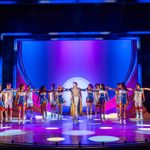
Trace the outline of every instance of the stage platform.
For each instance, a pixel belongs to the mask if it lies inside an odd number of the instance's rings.
[[[0,149],[18,149],[24,147],[23,149],[41,149],[39,148],[45,149],[52,148],[67,149],[65,148],[72,149],[80,148],[84,149],[91,148],[91,149],[96,148],[111,149],[124,148],[128,148],[142,147],[147,149],[150,145],[150,119],[138,120],[134,119],[136,118],[131,118],[127,119],[126,124],[122,123],[122,124],[115,118],[108,118],[108,115],[106,119],[102,121],[98,118],[93,117],[92,119],[87,119],[86,116],[80,116],[78,124],[73,123],[71,116],[63,116],[62,120],[58,120],[56,117],[51,119],[49,115],[47,120],[42,121],[41,115],[35,117],[32,121],[26,120],[24,124],[18,124],[17,118],[13,118],[12,123],[3,124],[0,128]]]

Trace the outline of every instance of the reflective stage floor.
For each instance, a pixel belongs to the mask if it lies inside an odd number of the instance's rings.
[[[40,116],[36,116],[32,121],[26,120],[24,124],[18,124],[18,120],[14,118],[11,123],[1,125],[0,130],[0,139],[1,143],[10,143],[31,144],[54,145],[61,146],[66,145],[70,146],[83,145],[89,146],[87,145],[109,145],[107,146],[127,143],[138,143],[150,141],[150,120],[137,120],[134,118],[127,119],[126,124],[121,124],[116,118],[112,118],[107,116],[106,120],[100,121],[100,119],[96,118],[91,119],[87,119],[86,116],[80,116],[78,124],[73,123],[71,116],[63,116],[62,120],[58,120],[54,118],[52,119],[48,116],[47,120],[42,121]]]

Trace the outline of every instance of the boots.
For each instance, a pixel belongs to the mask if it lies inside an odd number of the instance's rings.
[[[76,116],[76,124],[78,124],[78,116]]]
[[[92,119],[92,114],[90,114],[90,119]]]
[[[139,119],[139,115],[137,110],[136,113],[136,119]]]
[[[90,119],[90,115],[88,113],[87,115],[87,119]]]
[[[51,120],[53,117],[53,113],[51,111]]]
[[[106,120],[105,114],[103,114],[103,120]]]
[[[124,117],[123,122],[125,125],[126,123],[126,119]]]
[[[141,110],[140,113],[140,120],[143,120],[143,115]]]

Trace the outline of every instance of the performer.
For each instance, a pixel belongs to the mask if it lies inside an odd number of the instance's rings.
[[[4,106],[3,100],[3,96],[2,85],[0,83],[0,124],[3,123],[3,113],[5,109]]]
[[[26,100],[26,96],[25,85],[21,84],[19,87],[19,88],[16,95],[16,102],[19,110],[18,115],[18,121],[19,125],[21,120],[24,125],[25,115]]]
[[[143,119],[142,108],[142,104],[145,100],[144,92],[140,85],[140,84],[137,83],[136,85],[136,89],[134,91],[134,97],[135,105],[136,115],[136,119],[141,119],[142,120]]]
[[[78,123],[78,115],[81,115],[82,113],[82,99],[81,90],[78,86],[77,82],[73,82],[73,88],[69,89],[70,92],[71,90],[71,106],[70,113],[73,119],[73,123],[74,122]]]
[[[16,90],[11,88],[11,83],[7,83],[6,85],[6,89],[3,90],[4,98],[3,96],[5,111],[5,122],[11,122],[12,120],[12,109],[14,92],[16,92]]]
[[[116,94],[115,98],[116,102],[116,107],[117,117],[119,121],[120,119],[120,112],[119,108],[120,100],[120,96],[119,92],[120,88],[120,83],[117,83],[116,88],[112,88],[110,87],[107,89],[111,90],[114,90]]]
[[[102,113],[103,115],[103,119],[107,119],[105,117],[105,105],[106,103],[109,99],[108,93],[104,85],[105,84],[100,84],[99,98],[100,112],[100,118],[102,121]]]
[[[56,117],[56,113],[57,101],[57,90],[55,90],[55,84],[52,84],[51,87],[51,89],[48,93],[48,97],[50,104],[51,114],[51,118],[55,117],[54,118]]]
[[[95,84],[94,98],[95,110],[95,118],[97,118],[97,117],[98,110],[100,106],[99,103],[100,105],[99,100],[99,92],[100,88],[99,84]]]
[[[87,108],[87,117],[88,119],[92,119],[92,105],[94,100],[93,89],[93,85],[91,84],[89,84],[87,88],[87,95],[88,93],[86,100],[87,106],[86,110]],[[89,110],[90,108],[90,112],[89,114]]]
[[[58,110],[58,119],[62,120],[60,119],[62,119],[62,112],[63,114],[62,110],[64,110],[62,108],[65,103],[65,100],[63,98],[63,87],[62,86],[58,86],[57,92],[57,96]]]
[[[26,91],[26,100],[27,104],[26,109],[26,116],[27,114],[27,110],[30,110],[31,114],[30,120],[34,119],[33,118],[33,92],[35,92],[35,90],[31,89],[31,87],[32,86],[28,85]]]
[[[124,124],[126,124],[126,108],[128,104],[128,90],[125,85],[126,84],[122,83],[120,85],[120,89],[118,95],[119,93],[119,100],[120,98],[119,102],[120,101],[119,105],[120,111],[120,116],[119,114],[120,118],[120,125],[123,121]]]
[[[41,109],[42,119],[43,120],[47,118],[47,106],[48,102],[47,97],[46,87],[45,86],[41,86],[40,90],[39,88],[39,93],[38,97],[37,102],[38,103],[40,99],[40,105]]]

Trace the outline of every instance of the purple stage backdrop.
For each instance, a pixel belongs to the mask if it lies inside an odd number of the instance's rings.
[[[117,82],[125,82],[128,87],[134,87],[138,80],[137,57],[136,40],[124,40],[62,40],[40,41],[34,41],[24,40],[18,43],[17,66],[17,87],[20,83],[29,84],[33,86],[31,87],[38,89],[41,85],[45,85],[49,89],[51,84],[55,82],[56,86],[61,85],[67,88],[71,87],[73,81],[76,81],[81,88],[86,88],[89,82],[94,85],[97,83],[103,83],[108,86],[115,87]],[[109,91],[110,100],[107,105],[106,109],[111,112],[115,110],[115,102],[114,97],[115,93],[113,91]],[[64,96],[67,102],[64,110],[68,111],[70,104],[70,93],[65,91]],[[86,92],[83,92],[83,106],[87,106],[85,101],[86,97]]]

